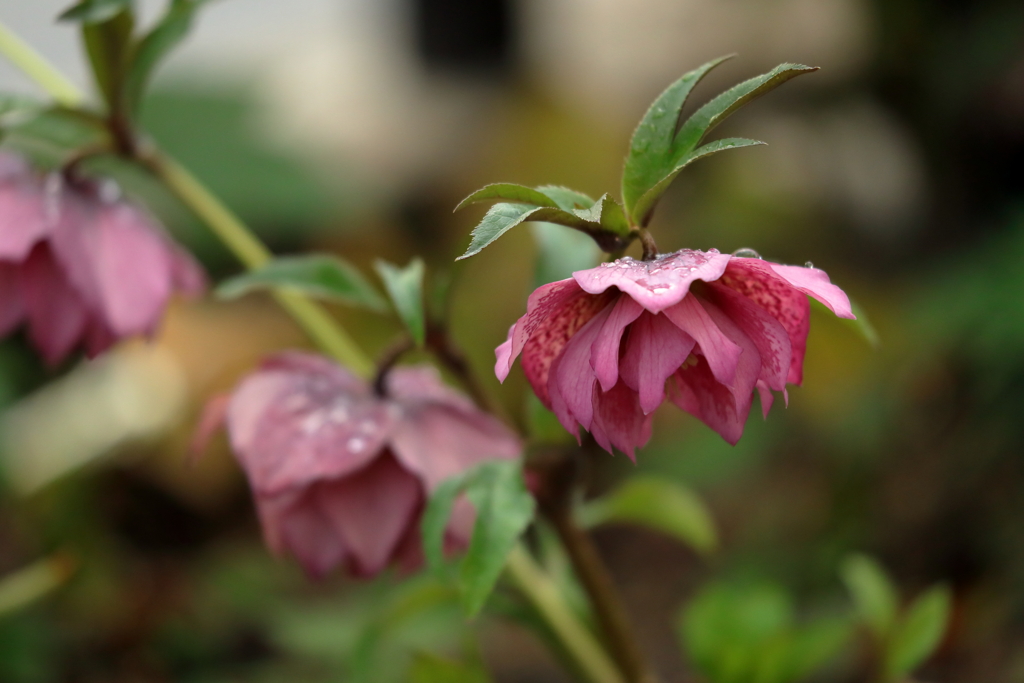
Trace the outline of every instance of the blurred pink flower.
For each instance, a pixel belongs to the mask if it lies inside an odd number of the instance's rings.
[[[616,446],[633,460],[636,448],[650,440],[652,413],[668,395],[678,407],[699,418],[733,445],[740,439],[756,387],[760,395],[765,417],[773,401],[772,391],[784,391],[787,383],[800,385],[809,324],[809,305],[805,294],[815,297],[840,317],[853,318],[848,298],[820,269],[783,265],[711,251],[682,250],[645,262],[627,257],[574,273],[572,278],[541,286],[529,298],[526,314],[510,329],[508,340],[496,349],[496,374],[503,382],[520,353],[524,372],[540,400],[555,413],[564,427],[574,435],[582,425],[607,452]]]
[[[192,294],[202,292],[206,278],[193,258],[169,239],[148,212],[117,197],[116,184],[87,181],[69,183],[58,173],[43,176],[33,171],[21,157],[0,152],[0,335],[6,335],[25,321],[31,339],[48,363],[56,364],[81,343],[90,357],[102,352],[122,337],[154,333],[173,290]]]
[[[385,397],[377,396],[368,384],[332,361],[312,354],[288,351],[266,360],[261,368],[244,379],[223,406],[231,445],[250,482],[266,541],[275,553],[292,553],[312,576],[321,576],[342,564],[352,575],[373,576],[394,561],[410,569],[422,562],[418,522],[427,497],[441,482],[487,459],[517,457],[522,450],[518,438],[497,419],[480,411],[467,398],[445,385],[434,368],[423,366],[394,368],[387,376]],[[474,513],[467,501],[458,501],[449,525],[446,538],[450,548],[465,547],[471,532]],[[204,418],[206,430],[213,423]]]

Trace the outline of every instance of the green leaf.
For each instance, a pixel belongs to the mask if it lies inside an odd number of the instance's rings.
[[[459,572],[460,594],[464,611],[469,618],[475,616],[484,605],[503,569],[506,557],[534,516],[534,499],[525,486],[522,475],[521,464],[518,460],[489,460],[468,471],[442,482],[428,500],[421,524],[424,553],[429,566],[437,572],[443,565],[443,544],[446,525],[457,496],[464,491],[476,510],[476,519],[467,552],[461,561]]]
[[[637,200],[631,215],[641,225],[646,225],[649,221],[655,205],[671,183],[686,166],[697,160],[722,151],[766,144],[760,141],[742,138],[725,138],[702,146],[685,155],[677,162],[676,166]]]
[[[544,193],[548,197],[554,201],[558,207],[566,211],[571,211],[582,208],[583,209],[589,208],[595,203],[593,199],[585,194],[565,187],[553,185],[546,185],[535,188],[540,192]]]
[[[694,149],[707,134],[712,129],[739,108],[756,98],[772,90],[787,81],[800,75],[818,70],[819,68],[796,64],[785,63],[776,67],[767,73],[742,82],[717,96],[701,107],[683,123],[674,140],[674,151],[676,158],[680,159]]]
[[[521,185],[509,183],[497,183],[485,186],[466,197],[455,209],[455,212],[473,203],[489,199],[503,199],[513,202],[520,202],[539,206],[558,207],[556,203],[541,191]]]
[[[589,236],[578,231],[566,230],[561,226],[549,223],[536,222],[531,225],[532,233],[537,246],[537,254],[535,265],[534,285],[538,286],[570,277],[573,272],[591,268],[597,265],[601,251]],[[527,394],[533,396],[532,391]]]
[[[494,460],[482,464],[465,492],[476,509],[477,516],[468,550],[460,567],[460,584],[464,611],[469,618],[475,616],[484,605],[503,569],[506,558],[533,518],[535,503],[532,495],[525,486],[520,461]]]
[[[322,254],[277,257],[260,269],[242,274],[222,282],[217,289],[217,295],[226,299],[233,299],[253,291],[267,290],[282,287],[297,290],[314,297],[345,302],[380,311],[385,309],[386,305],[382,297],[351,264],[333,255]]]
[[[83,39],[96,83],[110,109],[114,109],[118,106],[121,86],[134,28],[134,17],[130,6],[110,17],[107,21],[83,24],[82,29]]]
[[[855,334],[863,339],[871,348],[876,350],[881,347],[881,338],[862,307],[850,296],[851,307],[856,319],[836,318],[829,308],[814,298],[809,297],[811,307],[819,312],[827,315],[827,317],[835,319],[848,328]]]
[[[84,24],[100,23],[108,20],[123,11],[132,11],[133,0],[82,0],[65,11],[58,17],[58,21],[73,22],[80,22]]]
[[[711,553],[717,546],[717,535],[711,515],[701,500],[695,493],[675,482],[666,479],[650,476],[634,476],[609,495],[584,505],[579,513],[581,521],[587,528],[610,522],[629,522],[649,527],[673,536],[703,554]]]
[[[886,655],[886,671],[890,680],[898,680],[915,669],[932,655],[940,643],[947,626],[951,603],[951,594],[947,587],[941,585],[934,587],[921,596],[910,606],[901,622],[893,631]]]
[[[472,665],[426,653],[419,653],[415,658],[409,673],[408,680],[412,683],[489,683],[491,679],[485,670],[478,665]]]
[[[841,576],[852,596],[861,621],[867,625],[879,640],[887,639],[893,627],[897,610],[897,595],[896,590],[886,573],[876,561],[864,555],[857,554],[845,559],[841,569]]]
[[[125,78],[125,100],[131,112],[137,112],[142,97],[153,73],[158,65],[187,35],[191,27],[195,12],[207,0],[172,0],[170,8],[152,30],[139,42],[134,51]]]
[[[636,216],[632,209],[638,199],[674,168],[674,139],[682,109],[693,87],[712,69],[731,57],[727,56],[709,62],[683,76],[671,85],[653,102],[633,134],[628,155],[623,169],[622,184],[622,195],[627,214]]]
[[[628,235],[630,228],[622,208],[615,200],[606,193],[595,202],[591,207],[584,209],[574,209],[573,213],[590,223],[596,223],[614,234]]]
[[[418,346],[423,346],[426,332],[424,302],[423,294],[424,264],[420,258],[413,258],[405,268],[401,268],[382,260],[375,261],[375,268],[380,276],[399,316]]]
[[[850,639],[853,632],[849,622],[844,619],[827,619],[810,625],[795,634],[791,642],[786,671],[782,681],[800,681],[808,677],[816,670],[835,657]]]

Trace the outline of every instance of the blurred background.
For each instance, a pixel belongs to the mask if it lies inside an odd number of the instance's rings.
[[[420,253],[437,280],[452,278],[452,328],[492,393],[516,416],[525,411],[525,383],[518,369],[502,387],[492,378],[493,350],[525,307],[535,251],[531,230],[515,231],[474,259],[454,265],[483,209],[450,212],[462,197],[489,181],[565,185],[595,196],[617,189],[631,131],[652,99],[677,76],[722,53],[740,53],[695,90],[694,103],[786,60],[823,67],[754,103],[717,133],[764,139],[769,146],[714,157],[687,170],[666,195],[652,226],[662,250],[751,247],[772,260],[820,266],[863,307],[878,332],[876,348],[829,315],[814,315],[803,385],[765,421],[753,415],[737,448],[669,405],[659,414],[654,439],[633,466],[621,455],[594,463],[594,493],[634,471],[676,477],[704,495],[721,529],[721,551],[707,559],[651,531],[614,527],[596,532],[648,650],[670,681],[697,681],[676,644],[676,613],[707,580],[766,580],[785,586],[804,615],[844,609],[839,564],[853,550],[877,556],[908,598],[940,580],[955,594],[952,627],[920,680],[943,682],[1024,682],[1024,3],[1009,0],[217,0],[204,8],[192,37],[168,62],[143,113],[147,131],[218,193],[281,254],[313,248],[338,252],[367,271],[375,256],[401,263]],[[206,399],[229,388],[268,351],[306,344],[300,332],[263,296],[226,303],[212,299],[175,304],[155,341],[130,344],[99,360],[47,370],[19,335],[0,342],[0,576],[34,565],[61,585],[29,607],[0,614],[0,682],[400,681],[416,651],[479,652],[501,682],[566,681],[544,648],[509,618],[464,624],[450,599],[427,579],[309,583],[291,563],[271,558],[262,545],[245,481],[221,437],[198,463],[185,455],[192,427]],[[83,86],[90,87],[75,30],[53,22],[68,0],[0,0],[0,18]],[[186,211],[143,179],[127,180],[219,279],[239,266]],[[380,351],[398,328],[369,314],[338,307],[337,313],[370,350]],[[0,62],[0,90],[39,95],[34,86]],[[820,680],[856,681],[856,667],[841,657]],[[162,1],[140,2],[146,22],[160,15]]]

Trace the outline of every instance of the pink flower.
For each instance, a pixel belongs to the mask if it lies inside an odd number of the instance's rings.
[[[501,422],[477,409],[467,398],[443,384],[434,368],[426,366],[394,368],[387,376],[386,397],[377,396],[368,384],[335,363],[313,354],[290,352],[274,356],[239,384],[226,406],[226,419],[231,445],[251,484],[266,541],[274,552],[293,554],[311,575],[322,576],[340,564],[357,576],[372,576],[394,561],[411,568],[421,562],[419,520],[427,496],[443,481],[487,459],[518,457],[521,443]],[[468,542],[474,514],[467,502],[458,502],[446,534],[450,547],[462,547]]]
[[[614,445],[633,459],[635,449],[650,439],[652,414],[668,394],[677,407],[699,418],[733,445],[740,439],[756,387],[760,394],[765,417],[773,401],[772,391],[784,391],[787,383],[800,385],[809,324],[809,305],[805,295],[814,296],[840,317],[853,318],[848,297],[819,269],[769,263],[758,258],[743,258],[712,251],[683,250],[645,262],[626,258],[574,273],[572,278],[541,286],[529,298],[526,314],[510,329],[508,340],[496,349],[496,374],[503,382],[520,353],[525,374],[540,400],[555,413],[564,427],[575,435],[581,425],[609,453]]]
[[[152,217],[139,207],[117,198],[116,185],[90,182],[67,183],[58,173],[44,176],[34,173],[20,157],[0,152],[0,335],[8,334],[22,323],[27,323],[30,337],[48,363],[55,364],[81,344],[90,356],[97,355],[122,337],[154,333],[173,290],[196,294],[204,288],[204,275],[193,259],[166,236]]]

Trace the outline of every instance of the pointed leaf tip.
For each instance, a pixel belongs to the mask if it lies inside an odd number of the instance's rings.
[[[557,203],[540,190],[513,183],[495,183],[487,185],[471,194],[461,201],[454,211],[456,212],[471,204],[489,199],[501,199],[511,202],[521,203],[547,207],[556,207]]]

